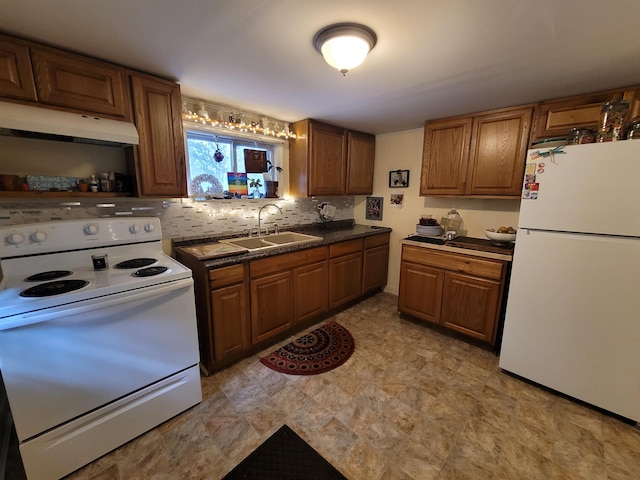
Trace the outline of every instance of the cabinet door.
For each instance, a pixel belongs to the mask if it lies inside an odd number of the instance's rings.
[[[37,98],[29,50],[27,46],[7,41],[0,38],[0,96],[2,96],[35,101]]]
[[[214,350],[215,360],[220,361],[231,355],[241,352],[249,348],[251,339],[250,334],[250,327],[248,315],[246,285],[242,283],[214,290],[211,292]]]
[[[497,321],[497,315],[499,307],[500,282],[446,271],[444,282],[443,302],[440,323],[444,326],[478,339],[493,344],[495,341],[495,328]]]
[[[315,263],[294,269],[293,273],[295,322],[301,322],[312,318],[318,316],[327,311],[328,307],[328,271],[326,259],[325,261]]]
[[[473,124],[466,194],[471,195],[512,196],[519,196],[521,192],[525,159],[529,141],[529,137],[533,112],[532,108],[513,110],[474,117]]]
[[[344,129],[337,127],[313,121],[310,129],[309,160],[309,195],[343,195],[345,191],[346,175],[346,142]]]
[[[347,132],[348,147],[346,195],[364,195],[373,193],[373,178],[375,154],[375,136],[357,132]]]
[[[363,293],[380,288],[384,288],[387,282],[389,251],[389,244],[364,250],[363,255]]]
[[[423,156],[421,178],[420,195],[463,195],[465,190],[472,122],[472,118],[461,118],[457,119],[429,122],[425,123]]]
[[[588,127],[597,129],[600,121],[600,111],[603,104],[610,101],[619,101],[623,99],[623,93],[619,91],[606,91],[571,97],[544,102],[536,109],[535,127],[533,133],[533,141],[551,137],[566,137],[573,127]]]
[[[335,308],[359,297],[361,293],[362,273],[362,251],[330,259],[329,276],[329,308]]]
[[[181,197],[187,196],[185,151],[181,115],[181,99],[179,85],[170,82],[145,76],[131,75],[136,125],[140,138],[136,156],[136,171],[139,196]]]
[[[294,319],[293,300],[293,284],[291,271],[286,271],[251,280],[251,331],[253,344],[270,338],[288,330],[293,324]]]
[[[442,298],[444,279],[444,270],[407,262],[402,262],[401,265],[398,304],[399,311],[435,323],[439,322],[442,303]]]
[[[126,76],[124,68],[84,57],[45,48],[32,48],[31,53],[39,100],[45,103],[62,106],[87,112],[92,112],[119,117],[130,117],[130,105],[126,83]]]

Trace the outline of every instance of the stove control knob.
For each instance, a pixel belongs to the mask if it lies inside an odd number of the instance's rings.
[[[156,227],[155,226],[154,224],[149,223],[144,226],[144,228],[145,232],[150,233],[154,231]]]
[[[99,229],[98,225],[96,224],[89,224],[85,225],[84,230],[85,235],[94,235],[98,233]]]
[[[136,234],[140,233],[141,229],[140,225],[138,224],[132,224],[129,228],[130,233],[132,234]]]
[[[39,243],[43,242],[47,239],[47,235],[45,232],[41,231],[37,230],[39,231],[36,231],[30,235],[30,239],[34,242]]]
[[[18,245],[24,242],[25,240],[25,236],[21,233],[10,233],[6,238],[6,242],[11,245]]]

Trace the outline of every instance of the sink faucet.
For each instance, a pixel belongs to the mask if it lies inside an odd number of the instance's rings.
[[[275,204],[271,203],[263,205],[259,210],[258,217],[258,235],[261,235],[262,230],[261,229],[261,215],[263,210],[267,207],[271,206],[277,208],[278,210],[281,214],[283,213],[280,207]]]

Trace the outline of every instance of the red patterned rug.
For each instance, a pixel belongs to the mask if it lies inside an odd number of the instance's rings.
[[[260,359],[263,364],[276,371],[283,373],[295,375],[310,375],[322,373],[333,369],[345,363],[353,353],[355,346],[354,339],[348,330],[336,322],[332,321],[314,330]]]

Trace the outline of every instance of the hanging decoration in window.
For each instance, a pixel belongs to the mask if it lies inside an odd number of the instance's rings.
[[[201,100],[196,100],[182,97],[182,118],[183,120],[245,133],[252,133],[286,139],[293,138],[297,138],[295,134],[289,130],[289,124],[285,122],[268,118],[254,113],[244,112],[240,112],[236,109],[206,103]]]
[[[224,156],[219,147],[217,140],[214,136],[215,140],[216,149],[213,156],[215,161],[219,163],[223,161],[225,157]]]

